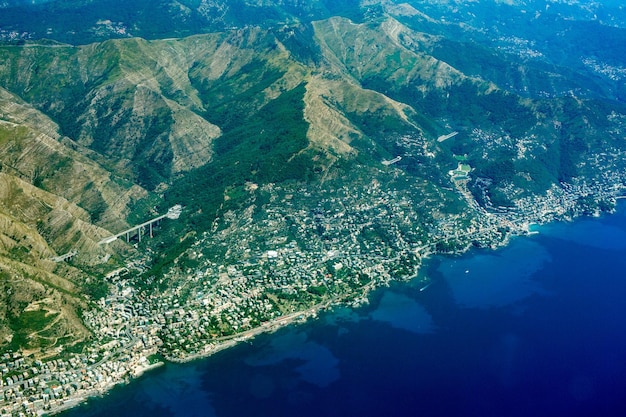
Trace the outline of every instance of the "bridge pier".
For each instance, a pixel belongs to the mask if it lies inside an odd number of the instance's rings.
[[[71,260],[75,256],[76,256],[78,252],[75,249],[65,254],[49,258],[51,260],[58,263],[59,262],[67,261]]]
[[[182,205],[176,205],[171,207],[166,214],[162,215],[114,235],[105,238],[98,242],[99,245],[111,243],[116,240],[116,239],[125,235],[127,243],[129,243],[133,232],[136,232],[138,241],[141,242],[142,236],[146,234],[145,228],[147,225],[149,237],[152,238],[154,233],[154,225],[159,223],[164,218],[168,218],[173,220],[178,219],[182,211]]]

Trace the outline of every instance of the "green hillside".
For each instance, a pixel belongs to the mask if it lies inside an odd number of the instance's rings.
[[[71,45],[38,39],[0,45],[0,275],[6,288],[0,322],[3,349],[27,348],[39,354],[90,337],[100,340],[81,323],[79,311],[102,308],[97,302],[115,284],[104,276],[122,269],[147,299],[176,290],[185,301],[200,287],[187,285],[188,276],[207,277],[206,291],[239,275],[231,269],[244,263],[246,283],[268,280],[265,298],[280,314],[355,295],[374,279],[328,260],[329,254],[346,253],[362,268],[383,268],[357,263],[372,258],[389,267],[383,276],[408,277],[426,251],[448,252],[501,244],[526,223],[608,210],[620,189],[626,112],[610,79],[594,78],[576,69],[562,70],[562,61],[530,61],[488,44],[460,26],[436,21],[406,4],[354,9],[352,2],[314,2],[306,9],[287,2],[279,7],[232,2],[221,25],[241,23],[252,9],[264,11],[245,27],[198,34],[215,23],[207,21],[208,11],[174,15],[178,20],[157,21],[174,32],[151,33],[150,40],[134,37]],[[184,207],[181,218],[159,224],[154,238],[100,245],[99,240],[164,213],[178,203]],[[283,250],[296,253],[280,265],[293,265],[299,254],[316,260],[284,277],[267,262],[269,254]],[[224,336],[236,331],[218,318],[211,329]],[[52,258],[76,250],[78,255],[65,263]],[[38,6],[43,16],[59,4],[53,2]],[[194,36],[156,39],[189,31]],[[135,17],[140,28],[150,14]],[[112,36],[92,31],[93,40]],[[339,276],[332,284],[318,277]],[[88,5],[94,14],[100,2]],[[247,323],[262,323],[262,315]],[[177,4],[190,9],[191,1]]]

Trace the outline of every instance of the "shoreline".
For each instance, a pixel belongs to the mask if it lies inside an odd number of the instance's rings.
[[[329,300],[301,312],[295,312],[266,323],[260,326],[242,333],[230,336],[226,339],[208,349],[206,348],[215,342],[209,342],[202,351],[179,358],[175,358],[164,356],[165,361],[172,363],[186,363],[206,358],[225,349],[235,346],[242,342],[245,342],[259,335],[267,333],[270,334],[287,326],[301,322],[303,323],[311,317],[315,317],[320,312],[334,305],[338,305],[342,302],[338,300]]]
[[[102,387],[79,393],[72,397],[65,399],[61,405],[42,412],[36,413],[41,416],[48,416],[57,415],[88,402],[91,398],[102,398],[108,394],[113,389],[118,386],[125,386],[131,383],[132,381],[141,377],[148,372],[166,365],[162,360],[133,370],[133,375],[127,378],[114,382],[112,382]]]
[[[33,410],[32,415],[55,415],[60,414],[87,402],[92,398],[104,397],[116,386],[130,384],[134,379],[142,377],[147,372],[170,363],[179,364],[200,360],[249,340],[261,334],[272,333],[289,325],[303,323],[312,317],[316,317],[319,312],[338,305],[344,305],[353,307],[369,302],[370,292],[385,286],[389,286],[390,281],[406,282],[417,279],[424,260],[434,255],[451,256],[458,256],[466,253],[474,247],[470,244],[447,253],[430,249],[435,245],[436,241],[415,252],[419,259],[414,272],[401,277],[386,276],[379,280],[368,283],[356,293],[352,293],[328,299],[305,310],[291,313],[262,324],[257,327],[244,332],[215,339],[206,343],[200,351],[193,353],[176,357],[164,354],[163,359],[149,365],[137,364],[131,367],[127,373],[105,383],[100,386],[70,394],[64,398],[58,398],[50,401],[50,410]],[[533,228],[558,221],[569,221],[587,216],[580,214],[572,218],[555,216],[552,220],[529,223],[510,229],[504,238],[483,249],[491,250],[507,246],[512,238],[522,236],[529,236],[540,233]],[[621,200],[626,198],[625,196],[615,198]]]
[[[196,360],[200,360],[205,359],[219,352],[235,346],[241,343],[251,339],[261,334],[270,334],[285,327],[300,322],[304,322],[311,317],[315,317],[319,312],[334,305],[340,304],[342,302],[332,302],[335,300],[330,300],[302,312],[297,312],[265,324],[249,331],[244,334],[233,335],[231,339],[222,342],[207,350],[177,358],[163,356],[164,361],[160,361],[137,370],[133,370],[133,375],[119,381],[113,382],[104,387],[79,393],[69,398],[64,399],[63,403],[50,409],[37,412],[38,416],[49,416],[58,415],[73,408],[77,407],[87,402],[91,399],[104,398],[115,386],[125,386],[129,384],[153,370],[167,365],[167,363],[178,364],[190,363]]]
[[[300,322],[304,323],[308,319],[317,315],[317,313],[336,305],[352,305],[344,300],[336,299],[331,299],[301,312],[294,312],[237,335],[228,336],[228,340],[223,341],[208,349],[206,347],[214,342],[209,342],[203,351],[177,358],[164,356],[166,362],[181,364],[203,359],[221,351],[247,341],[261,334],[270,334],[285,327]],[[413,274],[380,282],[375,285],[371,283],[364,287],[362,293],[357,296],[357,300],[369,302],[368,297],[372,291],[389,285],[389,281],[407,282],[418,278],[423,261],[437,255],[444,256],[460,256],[467,253],[474,248],[469,244],[464,247],[449,253],[427,250],[419,254],[420,261]],[[487,248],[478,248],[482,250],[496,250],[508,246],[512,238],[523,237],[529,237],[541,233],[532,229],[556,222],[566,222],[591,216],[581,214],[572,218],[562,218],[556,217],[548,221],[534,222],[528,223],[510,231],[503,240]],[[429,281],[425,280],[426,287],[430,285]],[[626,200],[626,196],[615,197]],[[605,214],[613,214],[612,211]]]

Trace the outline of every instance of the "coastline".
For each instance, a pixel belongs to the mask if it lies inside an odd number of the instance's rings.
[[[318,304],[306,310],[292,313],[261,325],[245,332],[229,336],[225,339],[209,341],[201,351],[180,357],[163,356],[164,362],[159,362],[134,371],[131,377],[120,380],[105,387],[78,394],[75,398],[69,399],[62,405],[42,414],[43,415],[56,415],[87,402],[92,398],[100,398],[108,394],[111,389],[117,386],[130,384],[134,379],[138,378],[152,370],[170,363],[181,364],[201,360],[242,343],[248,341],[261,334],[270,334],[285,327],[295,324],[303,323],[320,312],[337,305],[344,304],[354,306],[369,302],[369,295],[373,290],[384,287],[388,287],[391,280],[403,281],[407,282],[417,278],[423,261],[439,252],[427,249],[419,254],[420,261],[413,273],[404,277],[399,277],[378,282],[371,282],[362,288],[361,294],[351,303],[347,303],[344,296],[331,299]],[[508,245],[512,236],[528,235],[527,231],[519,228],[518,233],[512,234],[498,244],[487,249],[491,250]],[[470,244],[462,248],[449,253],[441,253],[441,255],[448,256],[462,255],[473,248]],[[426,281],[426,286],[431,284]],[[433,243],[427,247],[433,247]]]
[[[168,362],[177,363],[187,363],[196,360],[203,359],[228,348],[235,346],[241,342],[245,342],[261,334],[272,333],[287,326],[298,323],[303,323],[312,317],[315,317],[318,313],[335,305],[341,304],[342,300],[331,299],[300,312],[295,312],[263,324],[260,326],[242,333],[230,336],[227,339],[219,341],[220,343],[214,345],[215,341],[209,342],[202,351],[181,357],[177,358],[173,357],[164,357]],[[372,289],[368,289],[361,297],[366,297]]]
[[[78,393],[72,397],[65,399],[60,405],[37,414],[44,416],[48,416],[57,415],[87,402],[93,398],[101,398],[108,394],[114,387],[126,385],[139,378],[148,372],[161,367],[165,365],[165,362],[159,361],[159,362],[133,369],[133,375],[129,378],[110,383],[100,388]]]
[[[65,399],[60,402],[60,404],[50,408],[50,410],[46,410],[38,413],[39,415],[48,416],[56,415],[78,406],[90,400],[88,399],[102,397],[111,391],[115,386],[126,385],[127,381],[119,381],[99,389],[94,389],[84,392],[79,393],[71,397]]]
[[[202,351],[182,357],[170,357],[164,356],[165,362],[160,361],[150,365],[134,369],[132,376],[109,384],[100,388],[78,393],[71,397],[66,399],[59,405],[55,406],[48,410],[37,413],[41,416],[48,416],[57,415],[76,407],[88,401],[93,398],[101,398],[107,395],[111,390],[117,386],[127,385],[131,383],[136,379],[155,369],[165,366],[167,362],[179,364],[186,363],[207,358],[219,352],[235,346],[240,343],[245,342],[261,334],[272,333],[287,326],[297,323],[302,323],[312,317],[316,317],[317,313],[334,305],[338,305],[342,301],[334,300],[329,300],[302,312],[296,312],[267,323],[263,325],[240,334],[229,336],[229,339],[214,345],[214,341],[209,343]]]
[[[129,366],[124,373],[110,374],[105,382],[97,382],[87,389],[77,388],[75,392],[59,397],[51,398],[47,404],[48,410],[29,408],[27,415],[53,415],[62,413],[94,398],[105,396],[115,386],[128,384],[151,370],[169,363],[185,363],[205,358],[221,351],[235,346],[241,342],[245,342],[263,333],[271,333],[291,324],[304,322],[321,311],[336,305],[343,304],[353,306],[368,302],[369,295],[372,290],[389,285],[390,281],[409,281],[417,278],[423,261],[435,254],[454,256],[463,254],[476,247],[471,244],[473,234],[462,235],[467,244],[447,252],[434,249],[439,239],[414,251],[418,260],[413,272],[402,276],[383,275],[377,280],[373,280],[355,292],[348,293],[326,300],[303,311],[292,312],[244,332],[210,340],[198,352],[177,356],[164,354],[165,362],[159,362],[148,365],[142,364],[148,354],[144,350],[141,360],[138,353],[132,355],[134,363]],[[532,222],[516,223],[507,223],[510,227],[501,239],[495,240],[483,249],[491,250],[509,245],[511,239],[517,236],[527,236],[539,233],[535,228],[557,221],[571,221],[578,218],[591,217],[580,212],[573,215],[554,215],[548,220],[542,218]],[[136,340],[123,344],[104,363],[105,367],[109,363],[114,363],[120,359],[118,352],[140,352],[133,348]],[[486,229],[479,233],[488,233]],[[626,197],[615,197],[620,200]]]
[[[343,300],[330,300],[326,302],[309,309],[304,312],[298,312],[290,314],[278,320],[267,323],[263,326],[251,330],[243,335],[231,336],[230,340],[223,340],[209,350],[186,356],[183,358],[168,358],[166,362],[179,363],[185,363],[205,358],[236,345],[241,342],[245,342],[262,333],[271,333],[281,328],[304,321],[315,316],[316,313],[337,304],[343,303]],[[57,411],[61,412],[78,405],[90,398],[102,397],[107,392],[97,392],[87,396],[82,396],[81,400],[66,403],[63,408]],[[406,277],[405,280],[416,279],[415,274],[410,277]],[[380,285],[367,288],[370,290],[381,287]],[[146,367],[145,372],[150,371],[153,367]],[[569,221],[564,220],[564,223],[569,223]],[[582,220],[582,216],[577,218]],[[154,367],[163,366],[162,364]],[[133,382],[131,380],[124,382]]]
[[[86,402],[93,398],[100,398],[106,396],[113,387],[130,384],[134,380],[155,369],[164,366],[168,363],[182,364],[204,359],[224,350],[228,349],[262,334],[270,334],[280,329],[294,324],[303,323],[309,319],[316,316],[319,312],[337,305],[341,305],[344,301],[333,298],[301,312],[295,312],[240,334],[229,336],[229,340],[224,340],[217,344],[213,340],[202,351],[182,357],[172,357],[164,356],[164,360],[134,371],[131,377],[109,384],[108,386],[78,394],[72,398],[68,398],[63,404],[39,415],[57,415]],[[366,291],[359,297],[367,302],[367,297],[371,291],[382,286],[368,285]],[[407,279],[413,279],[418,276],[417,272]]]

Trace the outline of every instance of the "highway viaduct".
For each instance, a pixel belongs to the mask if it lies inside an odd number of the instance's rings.
[[[148,228],[149,237],[153,237],[153,225],[165,218],[172,219],[178,219],[182,211],[182,206],[178,204],[169,209],[167,213],[154,218],[138,225],[132,227],[114,235],[105,238],[98,242],[99,245],[111,243],[123,236],[125,236],[128,243],[133,236],[137,236],[140,242],[145,231],[143,229]]]

